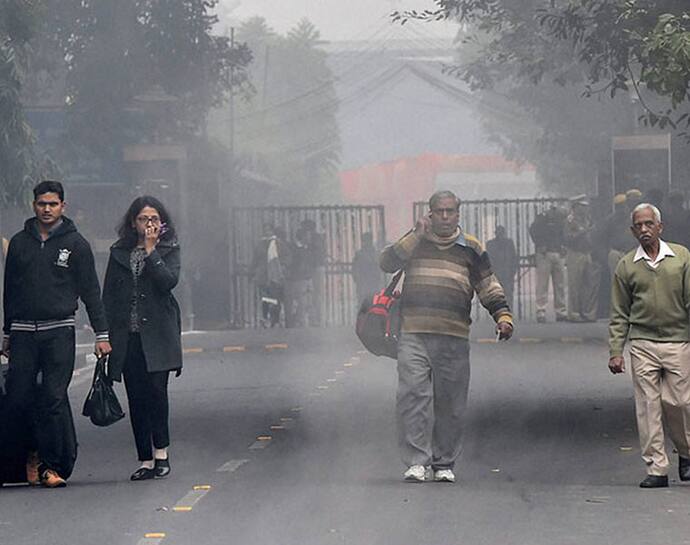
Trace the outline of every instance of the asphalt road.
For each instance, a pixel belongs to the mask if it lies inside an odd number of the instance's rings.
[[[137,464],[128,420],[105,429],[95,428],[84,417],[76,417],[80,448],[76,471],[65,490],[20,487],[0,489],[0,544],[5,545],[201,545],[460,544],[464,545],[643,544],[690,543],[690,486],[678,484],[675,468],[669,490],[640,490],[636,485],[644,475],[635,429],[630,378],[610,375],[606,368],[606,348],[602,342],[564,336],[552,328],[550,338],[539,343],[537,336],[506,344],[473,343],[470,405],[464,453],[456,469],[458,483],[404,483],[396,445],[394,420],[395,362],[362,354],[356,341],[343,331],[260,332],[186,335],[185,373],[171,382],[172,475],[166,480],[131,483],[128,479]],[[87,391],[89,369],[76,376],[70,392],[77,413]]]

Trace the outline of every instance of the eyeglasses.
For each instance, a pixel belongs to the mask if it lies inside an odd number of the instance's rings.
[[[145,225],[149,223],[156,224],[160,224],[161,220],[160,217],[156,216],[137,216],[136,221],[141,224]]]

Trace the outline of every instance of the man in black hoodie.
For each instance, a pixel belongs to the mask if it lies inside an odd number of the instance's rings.
[[[66,486],[64,478],[59,474],[63,436],[63,407],[74,368],[75,352],[75,315],[80,297],[86,307],[92,327],[96,335],[95,352],[98,357],[111,352],[107,324],[92,252],[88,243],[78,232],[73,222],[63,215],[65,206],[63,186],[58,182],[44,180],[33,189],[35,217],[26,220],[24,228],[11,239],[5,265],[4,290],[4,333],[2,353],[9,358],[4,423],[8,438],[20,437],[33,405],[37,406],[37,424],[35,438],[38,449],[38,477],[44,486],[52,488]],[[35,385],[39,372],[42,376],[39,399],[34,399]],[[35,481],[31,467],[33,463],[27,463],[27,475],[30,481]]]

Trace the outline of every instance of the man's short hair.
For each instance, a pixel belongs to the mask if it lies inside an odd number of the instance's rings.
[[[429,202],[429,207],[432,211],[435,204],[442,199],[449,198],[453,198],[456,203],[456,209],[460,210],[459,209],[460,205],[460,200],[452,191],[448,190],[441,190],[436,192],[430,197]]]
[[[634,223],[634,217],[636,213],[642,210],[647,209],[651,209],[656,219],[660,224],[662,220],[661,217],[661,212],[657,207],[650,203],[641,203],[636,206],[631,213],[631,223]]]
[[[34,200],[35,202],[39,196],[48,193],[56,193],[59,197],[61,201],[64,201],[64,190],[63,186],[60,182],[51,180],[44,180],[35,186],[33,190]]]

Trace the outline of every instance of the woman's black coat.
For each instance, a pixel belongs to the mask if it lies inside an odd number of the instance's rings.
[[[155,249],[145,260],[145,265],[138,281],[140,293],[138,303],[139,330],[148,372],[178,370],[182,368],[181,327],[179,306],[171,291],[178,282],[180,267],[180,250],[177,241],[160,241]],[[134,287],[130,261],[131,248],[118,241],[111,248],[103,289],[103,300],[109,325],[109,333],[112,350],[109,361],[108,375],[119,382],[125,363],[129,332],[131,301]]]

